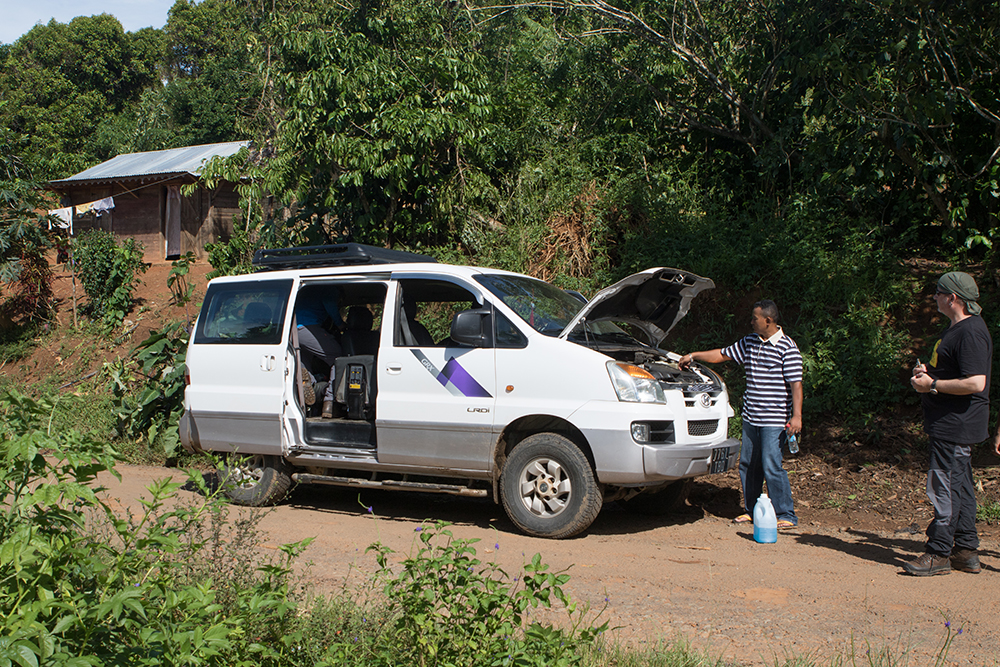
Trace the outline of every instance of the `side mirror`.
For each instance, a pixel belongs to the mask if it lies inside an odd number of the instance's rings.
[[[480,308],[462,311],[456,314],[453,319],[450,332],[450,336],[453,341],[460,345],[475,347],[492,347],[492,313],[489,307]]]

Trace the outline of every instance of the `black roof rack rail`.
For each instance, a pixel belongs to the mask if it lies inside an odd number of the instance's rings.
[[[285,269],[402,263],[416,263],[437,262],[431,256],[354,243],[332,245],[269,249],[260,249],[255,252],[252,261],[256,271],[281,270]]]

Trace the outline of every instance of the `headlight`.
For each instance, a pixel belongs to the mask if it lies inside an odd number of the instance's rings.
[[[656,378],[648,372],[634,365],[609,360],[607,364],[608,371],[619,400],[625,402],[652,403],[665,403],[665,397],[661,386]]]

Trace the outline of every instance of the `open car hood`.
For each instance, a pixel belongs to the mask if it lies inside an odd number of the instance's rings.
[[[714,281],[682,270],[659,267],[634,274],[597,293],[579,312],[560,334],[560,338],[565,338],[584,320],[590,322],[603,321],[626,322],[639,328],[647,335],[651,344],[657,346],[687,313],[693,298],[702,291],[714,288]]]

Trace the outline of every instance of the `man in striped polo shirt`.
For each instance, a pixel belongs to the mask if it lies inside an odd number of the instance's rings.
[[[745,367],[746,385],[742,413],[743,428],[740,470],[745,512],[735,519],[736,524],[752,522],[752,512],[765,482],[775,510],[779,528],[791,528],[797,525],[788,476],[782,465],[782,449],[788,435],[801,433],[802,424],[802,357],[795,343],[777,324],[779,313],[776,304],[770,300],[762,300],[754,304],[751,317],[752,333],[726,348],[693,352],[680,358],[679,365],[684,369],[693,361],[712,363],[734,361]]]

